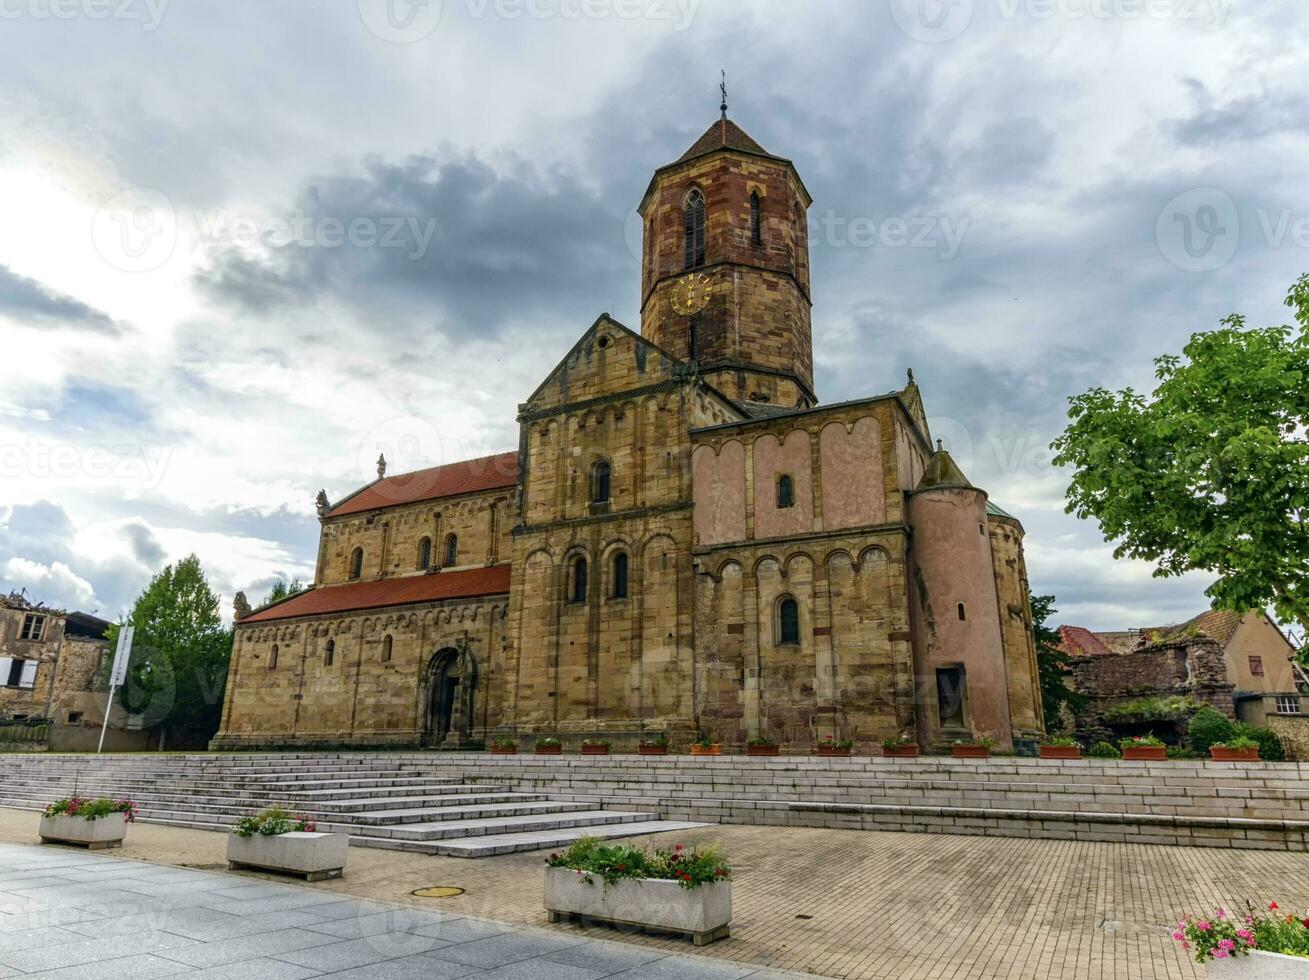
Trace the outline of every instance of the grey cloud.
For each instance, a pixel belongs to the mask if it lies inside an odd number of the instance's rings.
[[[116,336],[122,333],[121,328],[105,313],[67,295],[54,291],[36,280],[19,275],[4,265],[0,265],[0,315],[6,315],[17,321],[57,329],[75,329]]]

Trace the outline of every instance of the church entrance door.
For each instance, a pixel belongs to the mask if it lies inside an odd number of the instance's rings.
[[[427,746],[454,748],[470,741],[473,718],[473,710],[477,670],[472,654],[453,648],[443,648],[434,654],[426,671],[427,703],[428,707],[424,742]]]

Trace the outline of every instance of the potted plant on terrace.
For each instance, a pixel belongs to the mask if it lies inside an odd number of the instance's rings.
[[[988,758],[995,741],[986,735],[968,740],[956,740],[951,747],[952,756],[956,758]]]
[[[610,753],[611,748],[611,744],[608,740],[587,738],[582,741],[581,746],[581,755],[606,755]]]
[[[681,844],[669,849],[645,850],[627,845],[607,845],[597,838],[582,838],[565,851],[547,857],[544,903],[552,923],[573,915],[613,923],[689,934],[698,947],[730,935],[731,909],[731,866],[715,848],[686,850]]]
[[[1211,759],[1218,761],[1258,761],[1260,757],[1260,747],[1258,741],[1245,736],[1240,736],[1220,742],[1215,742],[1210,747]]]
[[[1275,902],[1270,902],[1266,909],[1257,909],[1249,903],[1243,913],[1219,908],[1209,917],[1185,917],[1175,928],[1171,936],[1198,962],[1204,964],[1211,977],[1229,977],[1235,980],[1286,980],[1299,977],[1309,977],[1309,917],[1283,913]]]
[[[899,735],[885,739],[882,744],[884,757],[899,758],[914,758],[919,756],[919,747],[914,739],[906,735]]]
[[[253,816],[244,817],[236,822],[228,839],[227,856],[230,870],[244,867],[285,872],[304,876],[308,882],[342,876],[347,861],[348,835],[318,832],[314,821],[306,815],[293,815],[283,807],[270,807]]]
[[[780,756],[780,746],[764,736],[756,736],[748,740],[747,747],[747,756]]]
[[[1157,737],[1152,735],[1130,736],[1119,741],[1124,760],[1150,761],[1162,761],[1167,758],[1165,744]]]
[[[690,749],[692,755],[712,755],[714,756],[721,755],[721,747],[719,743],[714,740],[711,734],[706,732],[699,735],[695,741],[691,744]]]
[[[1040,745],[1040,757],[1052,759],[1080,759],[1082,754],[1081,747],[1075,738],[1067,737],[1053,737]]]
[[[642,737],[638,745],[638,754],[643,755],[667,755],[669,748],[669,739],[667,733],[660,733]]]
[[[113,800],[105,798],[90,800],[74,796],[51,803],[42,813],[39,834],[43,843],[59,842],[78,844],[94,850],[121,846],[126,834],[126,825],[134,821],[138,811],[136,805],[131,800]]]
[[[534,744],[534,753],[537,755],[562,755],[562,744],[559,739],[552,737],[537,738]]]
[[[512,755],[517,754],[518,750],[517,740],[503,737],[494,739],[491,744],[490,749],[491,754],[500,755]]]
[[[854,740],[846,738],[838,738],[832,735],[825,735],[818,740],[816,747],[817,755],[825,757],[850,757]]]

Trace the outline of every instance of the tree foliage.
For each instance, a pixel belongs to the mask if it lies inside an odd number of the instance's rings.
[[[132,653],[122,695],[124,707],[132,714],[141,715],[145,724],[162,726],[169,735],[169,741],[203,742],[218,729],[233,635],[221,622],[218,597],[209,586],[197,556],[191,555],[157,574],[135,602],[129,621],[136,627]],[[108,631],[112,649],[116,645],[120,625]]]
[[[265,596],[260,604],[261,607],[283,600],[304,590],[303,582],[298,578],[292,579],[289,584],[286,580],[279,578]]]
[[[1054,606],[1056,599],[1053,595],[1033,596],[1029,594],[1037,656],[1038,673],[1046,728],[1054,729],[1066,705],[1073,714],[1086,703],[1087,697],[1069,686],[1066,679],[1070,676],[1070,658],[1062,649],[1059,633],[1048,625],[1048,619],[1057,612]]]
[[[1235,314],[1224,319],[1220,329],[1193,334],[1180,355],[1165,355],[1155,359],[1157,386],[1148,399],[1129,388],[1117,393],[1099,387],[1070,399],[1069,426],[1053,444],[1056,464],[1073,467],[1066,511],[1097,520],[1107,540],[1118,542],[1114,554],[1152,561],[1160,578],[1201,570],[1217,576],[1207,592],[1216,607],[1241,612],[1272,606],[1280,619],[1309,624],[1309,530],[1305,522],[1309,487],[1309,275],[1294,283],[1286,300],[1300,325],[1247,329],[1244,317]]]

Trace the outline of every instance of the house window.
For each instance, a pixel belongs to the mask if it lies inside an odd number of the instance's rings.
[[[24,619],[20,636],[21,640],[38,641],[43,639],[46,616],[40,614],[28,613]]]
[[[792,477],[788,475],[782,475],[777,482],[777,509],[786,509],[794,506],[794,483]]]
[[[278,665],[279,649],[278,645],[274,644],[271,649],[268,664],[268,670],[272,670],[276,669]]]
[[[593,465],[591,482],[592,488],[592,502],[598,504],[608,503],[611,498],[611,464],[606,460],[600,459]]]
[[[330,639],[326,643],[324,661],[325,666],[330,667],[334,665],[335,647],[335,641]]]
[[[0,658],[0,687],[31,689],[35,687],[38,661],[15,658]]]
[[[965,673],[962,667],[937,668],[936,675],[939,723],[943,727],[964,727],[964,709]]]
[[[1250,656],[1248,659],[1249,669],[1252,676],[1260,677],[1264,676],[1264,668],[1261,656]]]
[[[445,552],[444,565],[447,567],[453,567],[457,565],[458,557],[458,536],[452,533],[447,536],[445,544]]]
[[[762,245],[761,208],[761,201],[757,192],[752,192],[750,199],[750,216],[751,238],[752,244],[757,245]]]
[[[423,537],[420,541],[418,546],[417,565],[418,569],[423,570],[429,569],[431,565],[432,551],[432,541],[430,537]]]
[[[382,642],[381,658],[383,662],[389,662],[392,660],[393,648],[393,639],[391,635],[386,635]]]
[[[957,613],[959,621],[966,621],[966,608],[963,602],[957,604]]]
[[[588,564],[586,558],[579,558],[574,561],[572,568],[572,591],[571,595],[573,603],[586,603],[588,595]]]
[[[1293,715],[1298,715],[1302,714],[1301,700],[1299,696],[1293,695],[1279,695],[1276,699],[1276,710],[1278,714]]]
[[[778,642],[782,645],[790,645],[799,644],[800,640],[799,609],[797,601],[789,596],[781,600],[778,607]]]
[[[83,716],[83,712],[69,712],[67,716],[67,724],[78,724],[82,722]]]
[[[629,558],[625,552],[619,552],[614,555],[612,562],[612,599],[624,599],[628,597],[628,574]]]
[[[701,192],[697,189],[691,192],[686,201],[684,218],[685,256],[685,268],[689,269],[701,266],[705,263],[705,201]]]
[[[361,578],[364,556],[363,548],[355,548],[351,556],[349,568],[349,576],[352,580]]]

